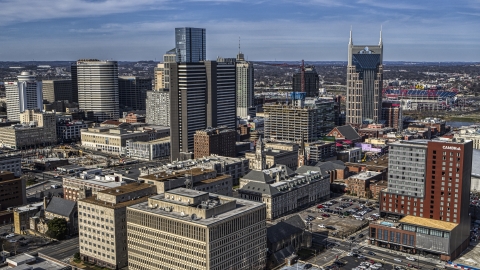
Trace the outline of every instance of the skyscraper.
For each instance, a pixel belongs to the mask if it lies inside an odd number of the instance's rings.
[[[176,62],[183,63],[189,63],[202,61],[206,61],[206,29],[200,28],[195,28],[185,27],[183,28],[175,28],[175,38]]]
[[[72,80],[42,80],[42,86],[43,98],[49,102],[52,103],[56,101],[63,101],[67,100],[71,103],[73,101],[72,94]]]
[[[118,77],[119,91],[119,100],[120,104],[124,109],[129,110],[146,110],[146,92],[152,89],[152,78],[141,78],[133,76]]]
[[[180,159],[184,158],[179,153],[193,153],[194,149],[194,135],[197,130],[202,130],[208,127],[226,126],[230,128],[235,128],[236,124],[235,79],[235,65],[228,63],[219,63],[215,61],[204,61],[206,62],[188,63],[170,63],[170,116],[172,160]]]
[[[236,67],[236,88],[237,93],[236,98],[237,116],[240,116],[242,118],[246,118],[250,115],[251,116],[256,113],[256,109],[253,105],[254,91],[254,70],[253,63],[244,60],[244,53],[240,52],[237,56]]]
[[[7,116],[9,120],[16,121],[20,120],[19,114],[24,111],[30,109],[42,109],[43,107],[42,82],[37,81],[34,72],[30,71],[24,71],[19,75],[17,77],[17,82],[5,82],[5,86],[7,103]]]
[[[76,78],[78,90],[78,99],[80,109],[93,112],[96,121],[100,122],[111,119],[119,119],[119,102],[118,79],[118,65],[117,61],[102,61],[94,59],[85,59],[76,61]]]
[[[353,45],[352,37],[352,33],[350,30],[350,38],[348,46],[347,86],[346,117],[346,124],[359,125],[366,123],[378,123],[381,119],[381,100],[383,81],[383,45],[381,31],[380,34],[380,40],[378,45],[369,46],[361,45]]]

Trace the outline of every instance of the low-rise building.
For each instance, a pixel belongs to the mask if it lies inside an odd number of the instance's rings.
[[[45,196],[44,198],[43,213],[41,212],[34,216],[30,218],[30,230],[34,233],[39,233],[45,235],[48,231],[48,222],[54,218],[59,218],[64,219],[67,223],[67,235],[76,235],[78,232],[78,219],[77,202],[73,201],[66,200],[58,197],[52,197],[49,201]]]
[[[298,164],[298,151],[287,151],[275,149],[264,149],[263,153],[266,163],[266,167],[264,168],[269,168],[277,164],[283,164],[287,166],[292,169],[296,169]],[[245,156],[249,161],[249,169],[255,169],[256,152],[246,152]]]
[[[38,214],[42,211],[44,210],[44,202],[38,202],[40,203],[29,204],[14,208],[13,210],[14,222],[14,232],[17,234],[23,234],[27,233],[27,231],[31,229],[30,226],[30,218],[33,217]]]
[[[342,180],[349,176],[349,169],[346,167],[344,162],[340,160],[334,160],[332,161],[322,162],[318,162],[315,166],[320,168],[323,172],[324,171],[330,175],[330,183],[332,183],[337,180]]]
[[[329,198],[330,196],[330,179],[328,174],[320,170],[320,168],[311,166],[303,166],[294,172],[284,165],[278,165],[275,167],[261,171],[257,170],[253,170],[241,179],[239,193],[241,198],[265,203],[267,206],[267,220],[272,220],[294,212],[301,208]]]
[[[103,175],[102,170],[100,169],[93,169],[91,170],[87,170],[80,173],[79,177],[63,177],[63,182],[64,198],[68,200],[75,201],[89,197],[97,194],[98,191],[104,190],[110,188],[117,188],[128,183],[122,179],[122,175],[118,174],[108,175]]]
[[[216,170],[193,167],[188,169],[173,171],[169,170],[157,172],[156,173],[139,177],[138,180],[146,183],[155,185],[159,194],[175,188],[184,187],[197,190],[216,193],[227,196],[232,196],[232,179],[230,175],[226,174],[218,174]]]
[[[80,140],[81,138],[81,130],[83,129],[87,129],[88,127],[88,123],[82,120],[59,120],[61,121],[57,121],[57,138],[59,142],[75,142]]]
[[[378,198],[379,193],[373,194],[370,188],[371,184],[372,185],[378,181],[382,180],[382,172],[365,171],[367,172],[362,172],[358,174],[351,176],[345,180],[346,186],[347,184],[346,190],[350,195],[365,198]]]
[[[175,161],[166,165],[150,168],[152,167],[148,167],[140,168],[141,175],[147,175],[162,171],[173,171],[186,169],[195,167],[215,170],[219,174],[227,174],[231,176],[233,181],[233,185],[235,186],[239,184],[239,179],[250,171],[249,166],[249,160],[244,158],[236,158],[219,156],[215,155],[216,156],[210,156],[203,158],[191,160],[181,161]]]
[[[156,196],[151,197],[145,202],[127,207],[128,267],[132,270],[155,269],[228,269],[232,267],[239,270],[256,270],[265,269],[266,263],[266,239],[265,204],[201,191],[182,188],[178,188]]]
[[[83,147],[114,154],[125,154],[126,150],[127,140],[137,141],[149,141],[149,134],[144,132],[134,131],[130,131],[123,129],[116,129],[108,127],[96,127],[94,128],[90,128],[87,130],[83,129],[81,132],[81,138]]]
[[[20,178],[15,176],[14,173],[7,171],[0,171],[0,210],[5,210],[11,207],[15,207],[20,205],[24,205],[27,203],[26,194],[26,185],[25,181]]]
[[[315,142],[306,144],[306,150],[308,155],[308,159],[312,162],[319,162],[333,157],[336,156],[336,147],[335,142],[325,141],[317,141]]]
[[[144,160],[148,160],[150,161],[156,159],[162,159],[170,157],[170,137],[166,137],[159,139],[155,140],[146,142],[140,141],[127,140],[126,145],[126,154],[128,157],[133,158]]]
[[[351,162],[355,163],[356,162],[360,162],[362,159],[362,149],[358,147],[352,147],[354,148],[349,148],[339,151],[337,151],[337,159],[342,161],[345,162]]]
[[[84,261],[112,269],[119,269],[128,266],[127,252],[130,252],[130,248],[127,249],[127,216],[126,211],[127,207],[147,201],[148,196],[156,193],[156,189],[154,185],[139,183],[133,183],[123,186],[100,191],[94,196],[78,201],[79,227],[79,235],[80,257]]]
[[[358,134],[363,137],[366,138],[382,138],[387,134],[395,131],[395,129],[391,127],[386,127],[385,125],[381,124],[370,124],[366,126],[368,127],[361,128],[358,130]]]
[[[354,128],[350,125],[343,125],[345,126],[341,126],[333,128],[326,136],[332,136],[336,138],[336,140],[347,140],[353,142],[353,143],[357,142],[361,142],[362,138],[361,137]]]
[[[473,148],[476,149],[480,149],[480,129],[476,126],[472,126],[470,127],[461,128],[459,132],[454,134],[455,139],[456,138],[462,138],[466,140],[471,140],[473,144]]]

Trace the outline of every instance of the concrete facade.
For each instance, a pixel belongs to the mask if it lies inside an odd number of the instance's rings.
[[[199,191],[180,188],[150,198],[145,202],[127,208],[128,259],[129,263],[129,269],[135,270],[152,269],[209,269],[213,270],[234,269],[256,270],[264,269],[266,265],[266,237],[265,204]]]

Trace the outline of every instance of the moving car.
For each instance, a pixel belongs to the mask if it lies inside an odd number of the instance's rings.
[[[412,261],[416,261],[416,259],[414,257],[410,256],[406,256],[406,259]]]
[[[402,260],[398,258],[394,258],[394,261],[398,262],[402,262]]]

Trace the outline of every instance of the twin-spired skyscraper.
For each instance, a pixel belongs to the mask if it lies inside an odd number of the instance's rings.
[[[353,45],[352,34],[350,30],[350,38],[348,46],[347,86],[346,117],[346,123],[356,126],[366,123],[379,123],[381,119],[383,76],[383,49],[382,34],[380,31],[380,40],[378,45]]]

